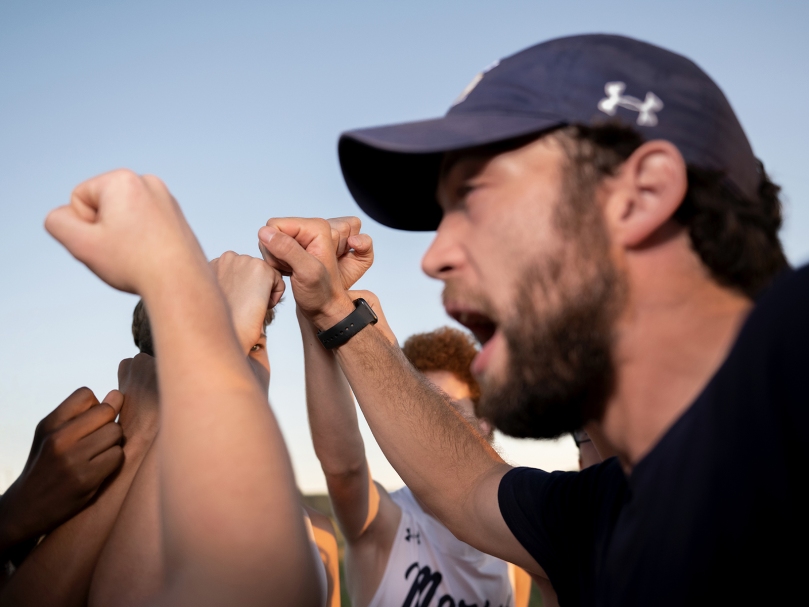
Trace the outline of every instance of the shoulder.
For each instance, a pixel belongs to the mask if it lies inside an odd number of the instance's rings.
[[[740,334],[740,340],[744,338],[761,340],[764,344],[774,341],[790,341],[799,336],[804,337],[809,329],[809,265],[796,270],[786,270],[777,277],[771,286],[757,300]]]
[[[774,402],[777,408],[788,407],[792,404],[802,404],[805,400],[806,389],[803,380],[809,360],[809,265],[794,271],[789,270],[782,273],[768,290],[760,296],[740,332],[735,345],[725,364],[726,370],[719,383],[724,391],[729,390],[735,394],[734,402]]]
[[[502,509],[513,505],[533,509],[550,507],[558,502],[579,501],[594,498],[624,483],[625,477],[616,458],[610,458],[604,462],[581,471],[571,472],[560,471],[550,472],[526,467],[514,468],[504,475],[499,485],[498,498]]]
[[[534,553],[539,545],[551,546],[557,539],[564,540],[566,535],[580,533],[588,527],[586,521],[595,519],[605,506],[620,500],[626,485],[626,478],[616,458],[612,458],[580,472],[549,472],[528,468],[516,468],[508,472],[502,479],[498,493],[498,498],[501,512],[508,526],[514,534],[536,558]],[[534,550],[526,544],[534,544]]]
[[[611,519],[618,512],[626,494],[627,480],[616,458],[610,459],[579,472],[549,472],[527,468],[516,468],[508,472],[501,481],[498,496],[502,515],[512,533],[543,569],[559,592],[570,597],[578,596],[576,573],[587,567],[599,534],[610,527]]]

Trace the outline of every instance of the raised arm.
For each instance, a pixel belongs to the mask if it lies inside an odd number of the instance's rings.
[[[348,590],[355,604],[366,605],[372,598],[383,576],[402,512],[383,488],[376,485],[370,474],[351,389],[333,354],[322,346],[317,336],[317,330],[298,308],[297,314],[302,336],[305,366],[307,411],[314,449],[324,473],[334,514],[347,543],[346,572]],[[358,241],[354,238],[359,231],[359,222],[347,222],[337,219],[331,221],[332,239],[336,254],[342,254],[344,260],[343,285],[349,287],[372,263],[372,242],[366,237]],[[376,298],[367,292],[356,292],[353,297],[364,296],[374,308],[389,340],[395,342]],[[345,257],[353,253],[347,245],[349,238],[360,250],[360,256]]]
[[[303,342],[306,385],[306,399],[309,424],[315,452],[325,476],[333,510],[339,526],[347,542],[356,542],[374,521],[378,512],[380,496],[370,476],[351,391],[332,353],[324,350],[316,335],[316,330],[299,310],[298,315]]]
[[[85,182],[74,191],[70,205],[51,212],[45,226],[70,252],[113,287],[141,294],[149,312],[157,355],[161,410],[160,479],[164,553],[166,557],[166,586],[156,605],[264,605],[268,604],[315,605],[320,592],[313,584],[315,562],[308,545],[288,457],[278,426],[242,352],[228,315],[226,304],[200,248],[174,199],[159,179],[118,170]]]
[[[158,595],[164,585],[164,561],[161,546],[163,542],[160,521],[160,501],[158,455],[161,439],[159,436],[147,455],[136,476],[94,573],[88,605],[92,607],[124,607],[141,605]],[[251,365],[264,393],[268,390],[269,368],[264,331],[264,323],[272,319],[272,310],[267,308],[277,302],[284,283],[278,279],[277,273],[260,259],[228,251],[209,263],[226,300],[242,351]],[[152,344],[148,313],[143,312],[135,340],[139,344]],[[133,369],[150,369],[145,363],[154,365],[155,359],[150,356],[139,355],[134,360]],[[137,386],[148,382],[149,378],[142,374],[133,374],[131,384]],[[128,398],[130,393],[122,387]]]
[[[335,351],[335,355],[383,452],[408,486],[458,538],[481,550],[517,564],[534,573],[543,574],[542,570],[509,530],[500,512],[498,501],[498,487],[503,476],[510,468],[449,403],[445,397],[410,366],[397,346],[390,343],[375,326],[368,326]],[[355,308],[341,281],[339,267],[331,248],[327,245],[328,233],[321,220],[279,219],[270,221],[258,234],[269,263],[283,264],[292,269],[292,289],[299,308],[319,330],[328,329],[346,317]]]
[[[356,544],[370,530],[377,536],[380,525],[389,530],[392,538],[399,518],[399,510],[384,491],[380,491],[371,479],[351,390],[332,352],[325,349],[317,337],[317,331],[298,309],[297,314],[303,341],[306,379],[307,411],[315,451],[325,475],[333,508],[339,525],[347,542]],[[377,301],[370,302],[380,318],[380,322],[387,324]],[[393,335],[388,329],[388,338],[395,342]],[[368,299],[372,299],[368,293],[362,292]]]

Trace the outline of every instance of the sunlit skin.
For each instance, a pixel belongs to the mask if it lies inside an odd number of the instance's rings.
[[[482,436],[489,439],[493,431],[491,424],[484,418],[476,417],[469,385],[463,381],[453,372],[444,370],[424,371],[424,376],[452,399],[454,406],[458,408],[469,422],[476,424],[478,430]],[[515,581],[515,604],[520,605],[527,603],[530,592],[531,580],[526,572],[518,568],[514,571]],[[537,582],[543,590],[544,605],[551,606],[556,605],[554,592],[548,581],[539,578]],[[435,517],[426,505],[414,495],[416,500],[425,512]]]
[[[469,386],[456,375],[450,371],[442,370],[424,372],[425,377],[449,396],[457,407],[463,412],[465,417],[471,421],[475,421],[480,432],[484,437],[488,437],[492,433],[492,428],[489,422],[485,419],[476,417],[473,403]]]
[[[267,351],[267,339],[266,335],[263,331],[259,339],[248,353],[248,361],[263,389],[268,394],[271,374],[270,364]]]
[[[476,324],[476,314],[486,314],[493,322],[509,317],[521,274],[520,261],[548,254],[561,244],[551,225],[553,210],[561,194],[561,163],[563,153],[559,145],[546,137],[528,146],[490,158],[472,153],[458,158],[440,182],[437,196],[445,214],[433,242],[422,259],[422,268],[429,276],[443,280],[446,286],[445,308],[449,314],[469,327],[485,345],[472,367],[484,382],[489,378],[502,382],[507,364],[507,352],[502,334],[498,331],[486,342],[488,326]]]
[[[596,427],[628,471],[651,448],[674,420],[684,411],[719,367],[752,303],[749,299],[713,281],[690,245],[687,231],[671,217],[683,198],[687,185],[685,164],[677,148],[666,141],[650,141],[634,152],[614,177],[604,179],[596,195],[610,244],[610,257],[627,282],[628,300],[616,325],[613,353],[617,369],[617,385]],[[506,375],[508,352],[499,325],[505,321],[518,322],[511,307],[524,275],[525,262],[546,259],[578,243],[564,242],[553,222],[555,205],[562,199],[565,153],[554,137],[544,137],[517,149],[486,157],[472,150],[457,156],[440,180],[436,195],[445,215],[421,264],[427,275],[445,281],[445,306],[448,313],[473,331],[484,345],[472,366],[482,385],[502,383]],[[554,310],[554,289],[550,287],[534,308],[539,317]],[[576,287],[577,276],[561,275],[560,280]]]

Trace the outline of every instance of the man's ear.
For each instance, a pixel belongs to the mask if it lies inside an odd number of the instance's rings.
[[[680,205],[687,191],[687,173],[685,161],[676,146],[665,140],[653,140],[642,145],[627,159],[616,176],[609,180],[604,207],[605,217],[614,242],[625,247],[637,247],[669,220]]]

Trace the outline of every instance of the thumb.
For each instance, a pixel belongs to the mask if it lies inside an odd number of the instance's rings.
[[[305,251],[297,241],[290,236],[271,227],[265,226],[259,230],[259,239],[261,244],[262,255],[267,263],[280,271],[286,266],[297,278],[305,283],[310,279],[315,278],[323,265],[315,257]]]
[[[93,237],[92,224],[78,214],[73,206],[65,205],[52,210],[45,219],[45,229],[75,257],[81,261],[85,260],[85,252]]]
[[[364,233],[362,234],[357,234],[350,236],[347,240],[348,245],[357,255],[362,256],[370,254],[373,255],[373,240],[370,235]]]

